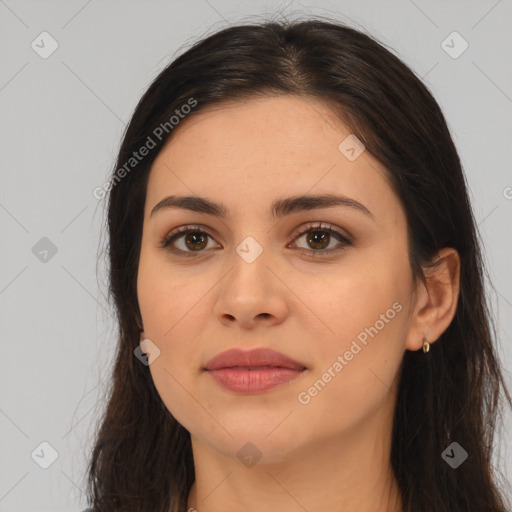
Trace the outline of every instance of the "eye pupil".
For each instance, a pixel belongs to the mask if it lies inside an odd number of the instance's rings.
[[[186,234],[185,239],[185,243],[189,249],[194,250],[200,250],[204,248],[207,244],[207,241],[205,235],[200,232],[194,232]],[[198,247],[193,245],[194,244],[200,244],[200,246]],[[189,243],[192,239],[192,247]],[[202,239],[202,243],[198,240]]]
[[[330,235],[324,231],[311,231],[307,238],[309,243],[313,248],[318,249],[322,249],[328,246],[328,241]],[[321,243],[326,241],[327,243]]]

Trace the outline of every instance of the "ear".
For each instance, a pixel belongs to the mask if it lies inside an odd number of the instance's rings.
[[[458,252],[452,248],[443,248],[436,255],[433,261],[434,265],[423,268],[425,275],[425,283],[420,282],[416,292],[416,299],[411,316],[406,345],[407,349],[413,351],[422,349],[424,337],[431,343],[438,339],[450,324],[455,314],[458,300],[460,281],[460,258]]]

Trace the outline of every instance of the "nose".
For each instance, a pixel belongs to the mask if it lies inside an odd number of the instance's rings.
[[[272,326],[283,322],[288,312],[288,306],[286,294],[287,288],[279,278],[276,263],[269,251],[263,251],[256,259],[250,262],[236,253],[233,258],[233,265],[219,286],[216,301],[214,308],[214,313],[220,322],[228,326],[238,325],[243,328],[248,329],[254,328],[260,325]]]

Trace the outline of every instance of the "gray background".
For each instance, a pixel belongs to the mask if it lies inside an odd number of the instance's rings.
[[[332,16],[371,33],[388,45],[424,79],[444,111],[465,168],[494,291],[488,286],[500,338],[499,351],[511,386],[512,281],[511,256],[512,176],[511,172],[512,110],[512,4],[511,0],[445,1],[408,0],[382,1],[291,2],[207,0],[169,1],[44,1],[0,0],[0,38],[2,50],[0,73],[1,143],[0,221],[2,237],[0,276],[0,327],[2,354],[0,361],[0,511],[77,511],[84,508],[84,474],[95,422],[101,410],[112,362],[116,328],[106,301],[105,261],[99,251],[105,203],[94,198],[93,190],[104,183],[113,165],[122,131],[144,89],[168,61],[199,38],[225,26],[256,17],[261,20],[282,11],[289,19],[308,13]],[[441,44],[455,30],[470,44],[458,58],[452,58]],[[511,434],[500,434],[499,458],[510,481],[512,472]],[[45,60],[31,46],[33,41],[48,50],[51,42],[38,36],[46,30],[58,43],[58,49]],[[47,470],[38,465],[50,461],[50,450],[38,446],[46,440],[59,455]],[[461,48],[461,40],[447,41],[453,52]],[[512,421],[509,414],[505,422],[509,431]]]

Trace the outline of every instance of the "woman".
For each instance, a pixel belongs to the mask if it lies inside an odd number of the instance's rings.
[[[124,137],[108,192],[110,287],[119,318],[120,338],[111,391],[89,467],[89,499],[95,511],[109,511],[320,510],[429,512],[506,511],[505,497],[490,461],[500,398],[511,402],[493,346],[491,324],[483,290],[483,265],[460,160],[437,102],[410,69],[372,37],[338,23],[316,19],[289,23],[273,22],[227,28],[197,43],[163,70],[140,100]]]

